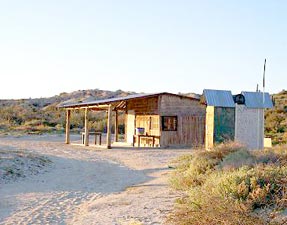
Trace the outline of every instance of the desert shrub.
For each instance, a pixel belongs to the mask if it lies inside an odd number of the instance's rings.
[[[279,126],[277,129],[277,133],[284,133],[285,131],[285,127],[283,126]]]
[[[285,156],[287,155],[287,145],[280,145],[278,146],[277,146],[271,149],[271,151],[272,151],[280,155]]]
[[[287,208],[287,150],[284,146],[262,151],[249,151],[236,144],[229,143],[226,145],[221,145],[210,151],[199,151],[190,156],[184,156],[177,159],[176,169],[172,175],[171,183],[174,188],[184,191],[184,197],[178,200],[175,211],[171,215],[168,221],[174,224],[277,224],[274,219],[274,213]],[[232,146],[230,150],[228,146]]]
[[[273,164],[280,165],[282,166],[287,165],[287,147],[285,146],[279,145],[271,149],[266,149],[263,151],[254,151],[253,154],[256,158],[256,162],[259,164]]]
[[[183,162],[182,164],[177,164],[177,170],[174,172],[175,174],[171,180],[171,185],[172,183],[173,187],[179,190],[185,190],[192,186],[195,186],[200,185],[204,182],[206,177],[205,174],[207,174],[211,172],[214,168],[220,161],[221,160],[218,153],[216,152],[207,152],[199,151],[201,152],[197,152],[192,155],[187,155],[180,158]]]
[[[174,188],[180,190],[186,190],[192,186],[194,186],[201,185],[205,180],[205,174],[210,172],[214,167],[217,163],[217,161],[213,159],[202,158],[194,157],[189,166],[186,170],[178,170],[174,173],[177,174],[171,179],[171,183]]]
[[[273,95],[275,102],[274,108],[266,110],[265,117],[265,132],[269,134],[272,133],[272,142],[274,145],[278,144],[282,144],[286,143],[287,139],[282,136],[286,131],[287,129],[287,122],[286,99],[286,93],[281,93]]]
[[[184,155],[180,156],[177,158],[171,161],[173,162],[170,163],[175,164],[175,165],[178,171],[186,170],[190,165],[192,161],[194,156],[191,154],[187,155]]]
[[[222,198],[218,196],[212,194],[204,188],[200,187],[196,187],[191,189],[188,193],[188,197],[183,198],[178,201],[177,202],[174,212],[169,216],[168,221],[169,223],[179,225],[188,225],[209,224],[213,225],[222,224],[236,225],[237,224],[252,225],[256,224],[260,225],[265,223],[258,215],[254,214],[246,207],[242,204],[236,204],[231,200]]]
[[[252,155],[248,150],[244,149],[240,149],[240,150],[231,153],[225,157],[219,165],[219,168],[224,169],[235,169],[244,166],[252,166],[255,162],[256,161],[255,156]]]
[[[282,199],[283,196],[287,197],[285,192],[287,187],[287,180],[285,179],[287,175],[287,167],[279,167],[270,165],[266,166],[259,165],[253,168],[241,167],[240,169],[227,172],[223,172],[221,171],[210,176],[208,180],[205,184],[205,189],[212,191],[215,194],[225,199],[231,198],[240,202],[244,202],[249,208],[249,206],[253,209],[274,205],[278,204],[278,199]],[[287,203],[285,206],[287,207]]]
[[[235,152],[239,150],[244,149],[244,146],[242,144],[235,142],[231,142],[233,141],[229,142],[222,143],[218,145],[216,145],[212,151],[218,152],[220,154],[221,158],[221,159],[227,155],[233,152]]]
[[[225,144],[221,144],[217,146],[211,151],[204,151],[200,150],[191,155],[182,156],[175,161],[177,170],[174,172],[174,176],[170,179],[172,186],[176,189],[181,190],[185,190],[192,186],[202,185],[207,177],[206,174],[211,173],[215,168],[223,159],[223,158],[231,153],[238,151],[243,148],[242,146],[237,143],[227,143]]]
[[[43,121],[43,125],[46,126],[54,127],[58,125],[56,122],[52,121]]]
[[[27,126],[38,126],[42,125],[42,120],[33,119],[33,120],[26,121],[24,125]]]

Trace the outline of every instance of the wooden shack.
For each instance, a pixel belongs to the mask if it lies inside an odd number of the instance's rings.
[[[67,109],[66,136],[66,143],[70,143],[69,132],[70,134],[70,115],[72,110],[77,109],[81,109],[85,110],[85,136],[84,145],[89,145],[89,139],[88,114],[89,110],[106,110],[108,118],[107,131],[107,148],[111,148],[112,143],[111,132],[111,116],[114,111],[115,115],[115,131],[114,146],[118,142],[117,133],[118,121],[117,116],[119,111],[125,112],[125,143],[135,146],[142,147],[159,147],[163,148],[168,147],[192,147],[204,145],[205,119],[205,107],[201,105],[199,99],[186,96],[163,92],[164,93],[130,95],[125,97],[107,99],[90,102],[62,105],[61,107]]]
[[[201,98],[201,102],[206,105],[206,118],[205,141],[205,149],[211,149],[215,144],[225,142],[230,140],[234,140],[235,130],[235,106],[233,98],[231,91],[221,90],[217,90],[205,89]]]

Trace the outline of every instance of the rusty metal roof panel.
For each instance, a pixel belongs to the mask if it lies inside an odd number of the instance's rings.
[[[243,91],[242,94],[245,98],[245,103],[246,107],[251,108],[273,108],[273,103],[269,94],[270,93],[264,92],[266,93],[260,92],[249,92]]]
[[[218,90],[204,89],[203,94],[204,97],[207,105],[209,106],[224,107],[235,107],[235,105],[231,91],[223,90]]]

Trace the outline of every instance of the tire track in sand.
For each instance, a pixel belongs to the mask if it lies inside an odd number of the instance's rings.
[[[96,193],[74,192],[50,192],[52,193],[37,194],[32,197],[26,196],[22,196],[17,199],[21,201],[22,198],[25,198],[25,206],[17,209],[13,214],[13,216],[7,218],[0,224],[10,225],[21,224],[67,224],[77,213],[81,207],[81,204],[88,201],[92,201],[102,196]],[[31,200],[27,204],[27,199]]]

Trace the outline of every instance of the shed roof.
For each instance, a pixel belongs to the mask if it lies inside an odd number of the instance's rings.
[[[133,99],[143,98],[154,97],[161,95],[172,95],[184,98],[188,98],[194,100],[198,100],[198,99],[187,96],[174,94],[166,92],[161,92],[157,93],[141,94],[134,94],[122,97],[111,98],[107,99],[103,99],[94,101],[86,102],[75,103],[63,104],[58,105],[59,108],[71,108],[84,107],[100,105],[113,103],[118,102],[125,101]]]
[[[245,98],[245,103],[246,107],[251,108],[273,108],[273,103],[269,94],[270,93],[256,92],[250,92],[242,91],[242,94]]]
[[[224,90],[220,90],[204,89],[203,94],[204,97],[207,105],[209,106],[226,107],[235,107],[234,101],[233,98],[231,91]]]

